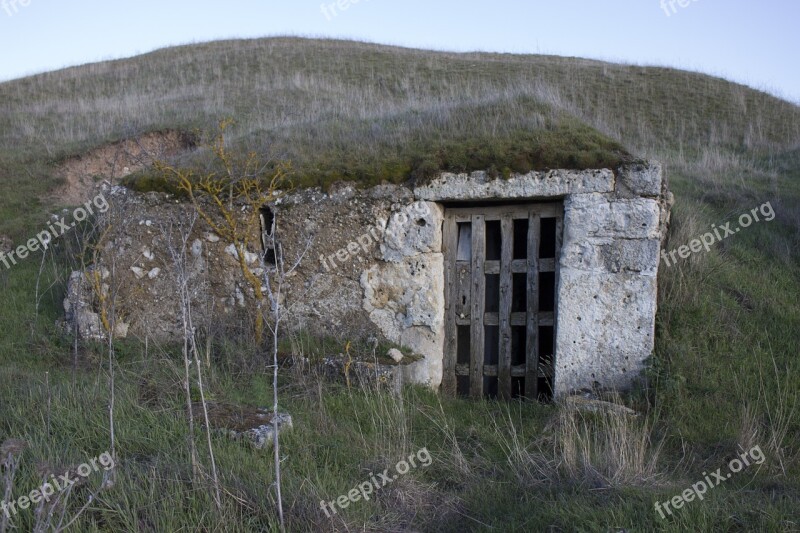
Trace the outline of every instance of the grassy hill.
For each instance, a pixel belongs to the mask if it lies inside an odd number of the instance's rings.
[[[640,156],[719,157],[728,150],[781,150],[798,137],[798,107],[765,94],[709,76],[667,69],[624,66],[585,60],[537,56],[438,53],[340,41],[268,39],[224,42],[172,48],[133,58],[72,68],[0,84],[0,136],[4,180],[17,178],[17,184],[35,193],[51,185],[46,168],[22,170],[17,166],[79,154],[102,143],[164,128],[206,129],[226,116],[238,120],[242,145],[296,163],[301,183],[325,183],[342,177],[366,182],[403,180],[441,168],[496,167],[498,171],[559,166],[613,166],[625,149]]]
[[[311,186],[349,178],[365,184],[423,179],[436,170],[490,168],[498,173],[559,166],[613,166],[632,156],[662,160],[677,200],[667,249],[673,249],[768,202],[777,215],[661,271],[657,348],[649,374],[649,386],[625,396],[625,402],[645,415],[621,428],[601,417],[580,421],[558,407],[455,401],[410,388],[399,399],[376,391],[356,392],[287,373],[281,393],[299,428],[285,437],[284,493],[291,530],[547,530],[662,530],[791,531],[800,527],[796,510],[800,501],[800,338],[800,108],[766,93],[698,73],[548,56],[440,53],[342,41],[278,38],[219,42],[166,49],[130,59],[81,66],[0,84],[0,232],[21,243],[37,233],[54,207],[40,200],[59,185],[54,170],[59,162],[104,144],[161,129],[207,129],[226,116],[236,119],[237,146],[295,163],[297,181]],[[182,362],[172,346],[145,347],[134,339],[117,347],[117,416],[121,478],[78,522],[80,530],[173,530],[190,523],[216,530],[274,528],[274,510],[268,486],[273,476],[269,459],[222,440],[214,443],[226,493],[222,512],[213,513],[210,493],[192,484],[178,384]],[[0,437],[27,438],[26,465],[42,460],[79,462],[108,448],[106,367],[100,348],[88,346],[74,371],[69,341],[56,336],[51,325],[61,313],[66,257],[63,248],[58,255],[38,256],[0,275],[5,304],[0,310]],[[271,392],[262,362],[236,344],[219,342],[208,380],[214,398],[267,406]],[[414,471],[371,501],[355,505],[331,521],[319,510],[319,499],[331,499],[425,445],[435,459],[430,468]],[[765,450],[766,462],[741,473],[663,521],[652,503],[669,499],[754,444]],[[36,486],[34,468],[25,466],[17,483],[20,493]],[[295,339],[293,348],[314,355],[323,349],[314,341]],[[332,339],[326,349],[342,351],[347,339]]]

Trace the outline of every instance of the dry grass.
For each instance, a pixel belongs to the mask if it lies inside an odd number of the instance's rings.
[[[543,434],[534,438],[523,434],[509,415],[496,425],[497,434],[508,462],[521,484],[527,486],[556,485],[574,485],[591,488],[614,488],[655,485],[663,476],[658,464],[664,442],[655,440],[651,423],[647,420],[616,411],[584,412],[569,404],[561,404],[557,409]]]
[[[439,168],[494,164],[499,171],[551,164],[560,166],[611,165],[620,143],[642,155],[696,161],[713,168],[724,166],[731,150],[783,149],[800,139],[800,112],[796,106],[755,90],[704,75],[668,69],[609,64],[603,62],[533,55],[459,54],[404,49],[353,42],[276,38],[220,42],[167,49],[130,59],[99,63],[43,74],[0,84],[0,98],[6,104],[0,116],[0,142],[22,154],[64,157],[101,144],[168,127],[211,129],[220,118],[230,116],[238,121],[240,142],[276,158],[292,159],[306,174],[306,185],[344,179],[396,181]],[[581,122],[606,134],[613,142],[579,126]],[[552,146],[571,132],[574,136],[564,148]],[[544,137],[523,137],[539,131]]]
[[[759,368],[759,376],[761,393],[758,400],[762,407],[761,411],[764,415],[764,421],[756,421],[754,412],[747,409],[743,410],[742,432],[739,444],[745,450],[744,446],[757,439],[764,443],[771,457],[773,468],[780,468],[781,473],[786,477],[788,464],[797,465],[800,461],[800,454],[797,450],[789,452],[793,444],[792,431],[800,405],[800,391],[794,388],[789,369],[784,373],[780,371],[775,356],[771,354],[771,368]]]
[[[596,413],[590,416],[572,408],[563,408],[556,424],[553,446],[553,456],[562,458],[558,469],[568,478],[593,487],[615,487],[653,484],[659,477],[658,464],[662,443],[653,442],[652,429],[648,422],[611,412]]]

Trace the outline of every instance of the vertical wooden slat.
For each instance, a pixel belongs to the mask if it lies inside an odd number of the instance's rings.
[[[527,302],[526,367],[525,388],[526,398],[533,400],[538,400],[538,380],[539,348],[538,322],[539,300],[539,247],[541,234],[540,229],[540,216],[532,210],[529,214],[527,286],[528,295]]]
[[[500,397],[504,399],[510,399],[512,394],[511,373],[511,326],[510,322],[512,305],[512,282],[511,263],[513,259],[513,221],[510,214],[503,214],[501,221],[502,248],[500,270],[499,337],[498,386]]]
[[[472,283],[471,274],[471,261],[456,261],[454,271],[453,269],[454,299],[449,308],[456,318],[467,318],[471,316],[471,287]]]
[[[445,259],[445,334],[442,389],[445,394],[455,395],[457,391],[457,380],[455,372],[457,353],[457,333],[455,303],[457,300],[456,259],[458,239],[458,226],[453,216],[448,214],[445,219],[444,226],[443,244]]]
[[[557,331],[559,308],[560,263],[563,240],[563,227],[564,223],[563,216],[563,206],[561,206],[560,211],[556,218],[555,258],[554,306],[553,315],[553,349],[551,366],[553,370],[552,379],[553,394],[555,395],[556,373],[556,366],[557,362],[556,358],[557,350]]]
[[[485,252],[486,247],[485,240],[485,217],[481,215],[473,215],[471,220],[472,230],[472,281],[471,346],[470,369],[470,395],[475,398],[481,398],[483,394],[484,335],[485,276],[484,272]]]

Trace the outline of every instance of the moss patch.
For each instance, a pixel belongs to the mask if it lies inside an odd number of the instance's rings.
[[[206,404],[208,412],[209,422],[212,429],[225,429],[243,432],[268,424],[272,421],[272,413],[264,408],[258,408],[249,406],[210,402]],[[193,404],[193,414],[195,421],[201,424],[205,424],[205,419],[202,404],[198,402]]]
[[[237,142],[243,152],[263,143],[281,147],[281,152],[293,162],[292,184],[297,187],[321,187],[326,190],[335,182],[348,181],[366,187],[385,183],[421,185],[443,172],[487,171],[492,178],[537,170],[614,168],[634,158],[621,144],[606,137],[596,130],[563,113],[551,114],[549,109],[532,100],[526,100],[479,106],[467,105],[449,112],[448,117],[417,116],[415,124],[406,116],[394,121],[358,121],[334,126],[324,123],[310,128],[307,144],[295,143],[290,146],[289,138],[298,139],[296,132],[283,139],[260,133]],[[160,192],[185,197],[174,179],[149,170],[127,176],[122,183],[136,192]],[[510,117],[503,118],[516,126],[492,132],[489,124],[490,118],[508,114],[505,104],[521,112],[530,128]],[[199,156],[186,164],[200,168],[209,163]],[[331,130],[340,131],[336,136],[331,136]],[[369,131],[379,132],[371,137]]]

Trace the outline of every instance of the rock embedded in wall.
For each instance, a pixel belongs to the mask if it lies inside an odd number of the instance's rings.
[[[360,278],[364,296],[363,309],[368,312],[370,319],[389,340],[406,347],[423,356],[423,360],[404,369],[407,380],[438,385],[441,381],[444,319],[444,262],[441,250],[441,228],[444,212],[439,205],[428,202],[418,202],[401,208],[389,219],[387,235],[381,246],[382,261],[365,270]],[[406,216],[397,216],[399,212]]]
[[[443,215],[441,207],[431,202],[418,201],[403,207],[392,214],[388,221],[380,221],[385,228],[383,232],[383,241],[380,248],[383,261],[396,262],[420,254],[441,252],[442,241],[441,228],[441,222]]]

